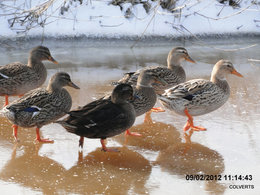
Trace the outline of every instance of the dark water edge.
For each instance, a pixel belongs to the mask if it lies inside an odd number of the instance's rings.
[[[213,34],[200,34],[179,36],[173,35],[162,36],[158,35],[150,36],[152,35],[136,36],[123,36],[125,35],[117,36],[104,36],[88,35],[80,34],[82,35],[60,36],[22,36],[10,37],[0,36],[0,49],[18,49],[22,48],[24,49],[31,48],[32,45],[44,45],[48,44],[50,48],[57,46],[57,41],[64,43],[69,42],[76,42],[78,46],[83,45],[90,47],[119,46],[117,45],[131,47],[146,46],[175,45],[182,45],[187,46],[201,42],[209,43],[216,42],[219,44],[224,43],[227,41],[231,41],[234,43],[240,43],[240,41],[246,42],[244,41],[252,42],[249,40],[259,40],[256,44],[260,44],[260,29],[258,34],[257,32],[251,33],[235,33]]]

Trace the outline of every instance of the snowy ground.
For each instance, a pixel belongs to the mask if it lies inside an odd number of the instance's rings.
[[[37,26],[31,29],[28,34],[33,36],[37,35],[56,36],[78,36],[82,35],[91,36],[106,36],[111,37],[151,35],[168,36],[177,36],[199,34],[245,33],[260,33],[260,1],[246,0],[242,1],[239,8],[233,8],[230,6],[221,4],[214,0],[180,0],[175,8],[177,10],[173,13],[167,11],[158,6],[158,1],[151,3],[152,7],[148,15],[144,10],[143,5],[136,5],[132,7],[133,12],[130,18],[126,19],[124,16],[126,10],[133,5],[129,4],[124,4],[122,12],[119,6],[109,5],[109,0],[95,0],[83,1],[82,6],[77,3],[72,5],[70,10],[62,15],[60,13],[60,8],[63,4],[63,0],[49,0],[53,3],[45,14],[43,18],[47,18],[45,28]],[[0,36],[9,37],[17,36],[17,32],[24,29],[24,26],[14,25],[12,29],[9,28],[10,20],[14,15],[5,15],[14,11],[13,7],[19,7],[18,13],[31,9],[47,1],[45,0],[32,1],[30,0],[18,0],[14,1],[0,1],[0,10]],[[9,5],[10,7],[2,5]]]

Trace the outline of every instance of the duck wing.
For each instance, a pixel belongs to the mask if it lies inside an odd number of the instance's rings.
[[[41,110],[43,107],[49,104],[50,93],[49,93],[44,89],[36,89],[32,91],[31,91],[26,94],[21,98],[15,101],[5,108],[14,112],[25,111],[32,112]]]
[[[19,62],[14,62],[16,63],[11,63],[4,66],[0,67],[0,81],[2,82],[1,80],[10,78],[17,77],[20,75],[27,74],[32,71],[28,66],[23,64]]]
[[[84,125],[84,126],[92,124],[93,122],[97,125],[109,121],[113,120],[112,121],[120,119],[125,119],[126,115],[122,112],[122,109],[108,100],[103,100],[105,101],[98,101],[99,105],[98,103],[94,108],[92,101],[91,105],[88,104],[89,111],[85,106],[84,110],[77,111],[75,112],[79,112],[76,115],[74,111],[69,112],[70,117],[69,115],[70,120],[69,121],[71,124]],[[97,103],[96,101],[95,104]]]
[[[111,96],[107,97],[109,98],[103,97],[99,99],[89,103],[82,107],[80,107],[77,109],[69,112],[68,114],[72,117],[80,117],[87,114],[88,113],[100,106],[107,104],[108,102],[112,102],[110,100]]]
[[[200,79],[193,79],[195,80],[191,80],[184,83],[179,84],[165,91],[165,92],[163,95],[163,96],[168,98],[169,99],[177,99],[182,98],[191,101],[195,95],[196,95],[207,92],[207,91],[211,91],[210,88],[214,87],[214,84],[208,80]]]
[[[73,111],[69,113],[69,117],[68,117],[63,121],[58,121],[61,125],[65,127],[69,132],[74,133],[81,136],[85,136],[91,138],[104,138],[112,136],[120,133],[125,130],[128,119],[128,114],[123,111],[121,107],[115,104],[108,100],[107,100],[97,103],[100,103],[93,108],[93,102],[89,106],[90,110],[86,109],[87,106],[85,106],[85,110],[77,111],[77,114]]]
[[[137,84],[137,80],[139,75],[142,70],[148,70],[152,72],[153,74],[158,75],[158,76],[163,78],[167,77],[171,77],[169,78],[172,79],[172,75],[170,75],[168,71],[169,71],[167,67],[159,66],[149,66],[151,67],[146,67],[142,69],[138,69],[137,71],[133,72],[128,72],[124,74],[124,77],[117,82],[115,83],[119,84],[122,83],[126,83],[135,86]],[[155,85],[157,84],[152,84]]]
[[[140,70],[138,73],[138,71],[136,72],[130,72],[124,73],[124,74],[123,78],[116,82],[111,83],[114,85],[116,85],[124,83],[132,85],[136,85],[137,79],[139,75]]]

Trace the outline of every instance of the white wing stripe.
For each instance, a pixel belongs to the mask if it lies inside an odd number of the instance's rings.
[[[1,73],[0,72],[0,76],[2,76],[4,78],[9,78],[9,77]]]

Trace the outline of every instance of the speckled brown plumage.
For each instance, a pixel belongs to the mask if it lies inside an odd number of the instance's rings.
[[[211,80],[200,79],[196,79],[185,82],[175,86],[165,91],[164,95],[159,95],[159,99],[162,104],[167,108],[181,115],[185,115],[189,117],[188,124],[185,128],[193,125],[192,116],[202,115],[213,111],[219,108],[228,100],[230,93],[230,89],[225,77],[229,74],[234,74],[238,76],[243,77],[234,68],[232,63],[227,60],[219,60],[215,65],[212,72],[211,76]],[[197,130],[201,130],[198,127]],[[205,130],[205,128],[202,129]]]
[[[79,89],[76,85],[72,83],[68,74],[63,72],[59,72],[54,75],[50,80],[47,88],[39,88],[31,91],[26,94],[21,98],[15,101],[8,106],[6,106],[3,110],[4,115],[14,124],[23,127],[35,127],[40,128],[44,125],[48,124],[55,121],[59,118],[65,115],[70,110],[72,103],[71,97],[67,90],[62,87],[66,86],[70,86]]]
[[[159,66],[146,67],[145,70],[149,70],[155,74],[160,78],[164,79],[165,83],[166,84],[156,83],[151,84],[154,88],[156,93],[158,94],[162,94],[167,89],[185,81],[186,79],[186,75],[184,70],[181,65],[181,61],[186,60],[194,63],[194,62],[189,55],[186,49],[182,47],[176,47],[169,52],[167,60],[167,67]],[[137,82],[137,79],[142,69],[141,69],[134,72],[126,73],[124,77],[117,82],[118,83],[127,83],[132,85],[135,86]]]
[[[141,72],[138,76],[137,86],[136,84],[133,88],[134,90],[135,95],[139,98],[136,98],[132,101],[131,102],[133,105],[135,109],[136,113],[136,117],[137,117],[151,110],[155,104],[157,100],[157,96],[153,87],[152,88],[152,84],[157,83],[165,83],[164,79],[161,78],[151,70],[149,69],[145,69],[140,71]],[[110,99],[111,97],[112,96],[107,96],[103,98],[100,99]],[[97,102],[99,101],[98,99]]]
[[[42,61],[47,60],[54,62],[52,63],[57,63],[52,57],[48,48],[43,46],[39,46],[32,49],[29,56],[27,66],[19,62],[8,64],[4,66],[0,67],[0,95],[2,96],[6,95],[7,96],[22,95],[31,90],[40,87],[45,81],[47,76],[47,72],[45,67]]]
[[[130,102],[132,103],[134,107],[136,112],[136,116],[139,116],[151,110],[154,106],[156,102],[157,98],[157,96],[153,87],[152,88],[152,84],[156,83],[157,84],[165,83],[164,79],[160,78],[159,76],[149,69],[144,69],[146,70],[142,70],[138,77],[137,85],[134,88],[135,94],[136,94],[138,98],[135,98],[134,101]]]

